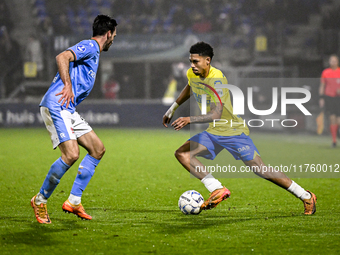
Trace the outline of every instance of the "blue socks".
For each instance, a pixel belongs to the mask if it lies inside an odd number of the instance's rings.
[[[53,163],[46,177],[40,190],[40,192],[45,198],[49,198],[59,183],[61,178],[70,167],[70,166],[65,163],[60,157]]]
[[[81,197],[83,192],[88,184],[93,175],[95,171],[96,166],[99,164],[100,160],[94,158],[88,154],[87,154],[82,161],[79,166],[78,170],[78,174],[74,182],[71,192],[72,195],[79,197]]]
[[[98,165],[100,161],[87,154],[82,161],[79,166],[78,170],[78,174],[74,182],[71,192],[71,194],[80,198],[82,194],[89,182],[93,175],[95,171],[96,166]],[[59,183],[62,177],[70,167],[70,166],[65,163],[60,157],[53,163],[46,177],[40,190],[40,192],[47,200],[51,196],[53,192]]]

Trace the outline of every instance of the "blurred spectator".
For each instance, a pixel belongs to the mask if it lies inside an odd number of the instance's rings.
[[[195,10],[193,15],[193,19],[192,23],[193,23],[192,27],[192,31],[195,33],[206,33],[211,32],[212,28],[212,24],[210,20],[204,15],[197,10]]]
[[[191,26],[191,21],[188,14],[185,10],[183,5],[179,4],[176,4],[173,11],[174,12],[172,16],[172,24],[174,27],[174,31],[179,32],[185,31],[186,28]]]
[[[52,21],[50,17],[47,16],[46,18],[41,21],[40,26],[40,30],[43,36],[47,36],[49,37],[53,35],[54,33],[54,29],[52,25]]]
[[[322,16],[322,27],[325,29],[339,29],[340,25],[340,21],[339,17],[340,7],[338,6],[336,7],[332,6],[327,8],[326,7],[323,11]]]
[[[120,98],[130,99],[132,98],[136,98],[138,97],[137,93],[136,86],[133,80],[129,74],[123,74],[123,75],[120,80],[121,93],[121,97]]]
[[[33,35],[31,35],[26,46],[25,53],[25,61],[28,62],[35,63],[37,72],[37,78],[41,78],[42,76],[42,72],[44,68],[43,58],[43,54],[41,44],[39,40]]]
[[[214,32],[221,32],[226,33],[231,32],[232,28],[232,21],[230,15],[231,14],[224,13],[220,13],[213,28]]]
[[[103,94],[105,99],[117,99],[118,97],[118,93],[120,89],[120,85],[119,84],[115,79],[113,75],[111,75],[107,81],[103,84],[102,89]]]
[[[54,28],[56,36],[57,35],[63,35],[68,34],[72,31],[70,27],[70,25],[67,18],[66,14],[62,14],[58,16],[58,19],[56,23]]]
[[[9,13],[10,13],[6,4],[4,1],[1,1],[0,4],[0,27],[3,26],[4,26],[9,30],[11,30],[13,26],[13,25],[10,18]]]
[[[261,27],[257,27],[259,28],[256,28],[255,41],[255,52],[258,54],[263,54],[267,52],[268,50],[268,40],[266,35]]]
[[[174,0],[170,1],[162,0],[89,0],[85,1],[86,5],[80,0],[69,1],[65,0],[60,0],[52,4],[47,1],[47,10],[49,7],[52,14],[57,8],[60,14],[55,16],[58,18],[51,23],[55,24],[55,33],[59,35],[64,35],[69,33],[76,27],[77,21],[81,23],[87,20],[92,20],[94,15],[99,11],[113,13],[118,19],[120,33],[181,33],[185,32],[190,33],[192,30],[197,33],[221,32],[238,31],[240,26],[250,33],[254,27],[270,22],[276,24],[284,20],[291,24],[308,22],[308,15],[316,12],[320,3],[328,0],[313,0],[312,4],[307,0],[254,0],[250,1],[240,0]],[[338,23],[340,19],[337,19],[337,11],[334,11],[333,18],[336,18]],[[87,31],[72,31],[74,32],[85,32]]]
[[[0,95],[3,97],[6,97],[21,83],[23,75],[23,63],[21,53],[20,45],[10,37],[6,27],[2,26],[0,29],[0,76],[1,86],[3,86],[4,95]]]
[[[288,24],[294,24],[303,23],[307,23],[308,21],[308,12],[306,12],[306,6],[303,1],[299,0],[286,0],[284,1],[285,5],[285,14],[284,16]]]

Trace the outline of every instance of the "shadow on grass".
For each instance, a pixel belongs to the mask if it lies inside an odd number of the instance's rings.
[[[223,225],[227,226],[245,222],[266,221],[274,221],[278,219],[290,219],[305,216],[302,214],[298,214],[282,215],[282,212],[276,212],[281,215],[273,215],[273,213],[263,212],[258,212],[253,216],[249,216],[249,212],[239,213],[241,212],[231,214],[227,211],[225,215],[222,215],[220,210],[217,215],[207,214],[203,211],[200,215],[184,215],[179,212],[179,210],[171,209],[172,210],[164,209],[106,209],[109,210],[116,211],[119,216],[124,218],[127,213],[126,219],[129,215],[138,213],[146,217],[135,216],[135,220],[132,220],[130,215],[130,221],[125,224],[131,227],[148,226],[153,229],[158,229],[158,233],[179,234],[188,231],[188,229],[193,230],[199,230],[212,228]],[[121,218],[116,220],[121,220]]]
[[[28,223],[17,217],[1,217],[0,221],[4,220],[9,225],[8,223],[10,221],[14,222],[14,224],[18,224],[19,220],[24,228],[31,228],[23,231],[19,229],[12,229],[8,230],[5,234],[0,234],[0,243],[15,244],[15,245],[22,244],[33,246],[47,246],[56,245],[60,244],[60,240],[58,237],[57,239],[58,233],[63,233],[66,231],[70,231],[85,228],[82,226],[77,224],[77,222],[73,220],[69,220],[54,218],[52,221],[52,224],[40,224],[38,222],[34,222],[27,224],[24,223]],[[53,223],[62,224],[57,226]]]

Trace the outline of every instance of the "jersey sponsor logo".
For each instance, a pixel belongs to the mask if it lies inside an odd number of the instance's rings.
[[[96,76],[96,73],[92,70],[91,69],[88,73],[88,75],[92,77],[93,78],[97,77]]]
[[[82,52],[84,52],[86,49],[86,47],[82,45],[80,45],[76,47],[77,49],[77,51]]]

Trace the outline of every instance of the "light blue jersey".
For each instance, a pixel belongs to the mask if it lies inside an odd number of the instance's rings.
[[[66,104],[62,105],[58,102],[61,96],[54,96],[63,90],[64,84],[60,77],[59,72],[55,76],[48,90],[41,101],[40,106],[43,106],[55,111],[67,110],[72,113],[76,112],[75,111],[75,107],[80,103],[88,96],[94,85],[96,75],[98,67],[99,62],[100,48],[96,40],[90,39],[92,40],[84,40],[73,46],[68,49],[73,53],[75,58],[74,62],[71,62],[69,66],[69,72],[72,83],[72,90],[74,94],[74,104],[70,101],[69,107],[66,109]]]

